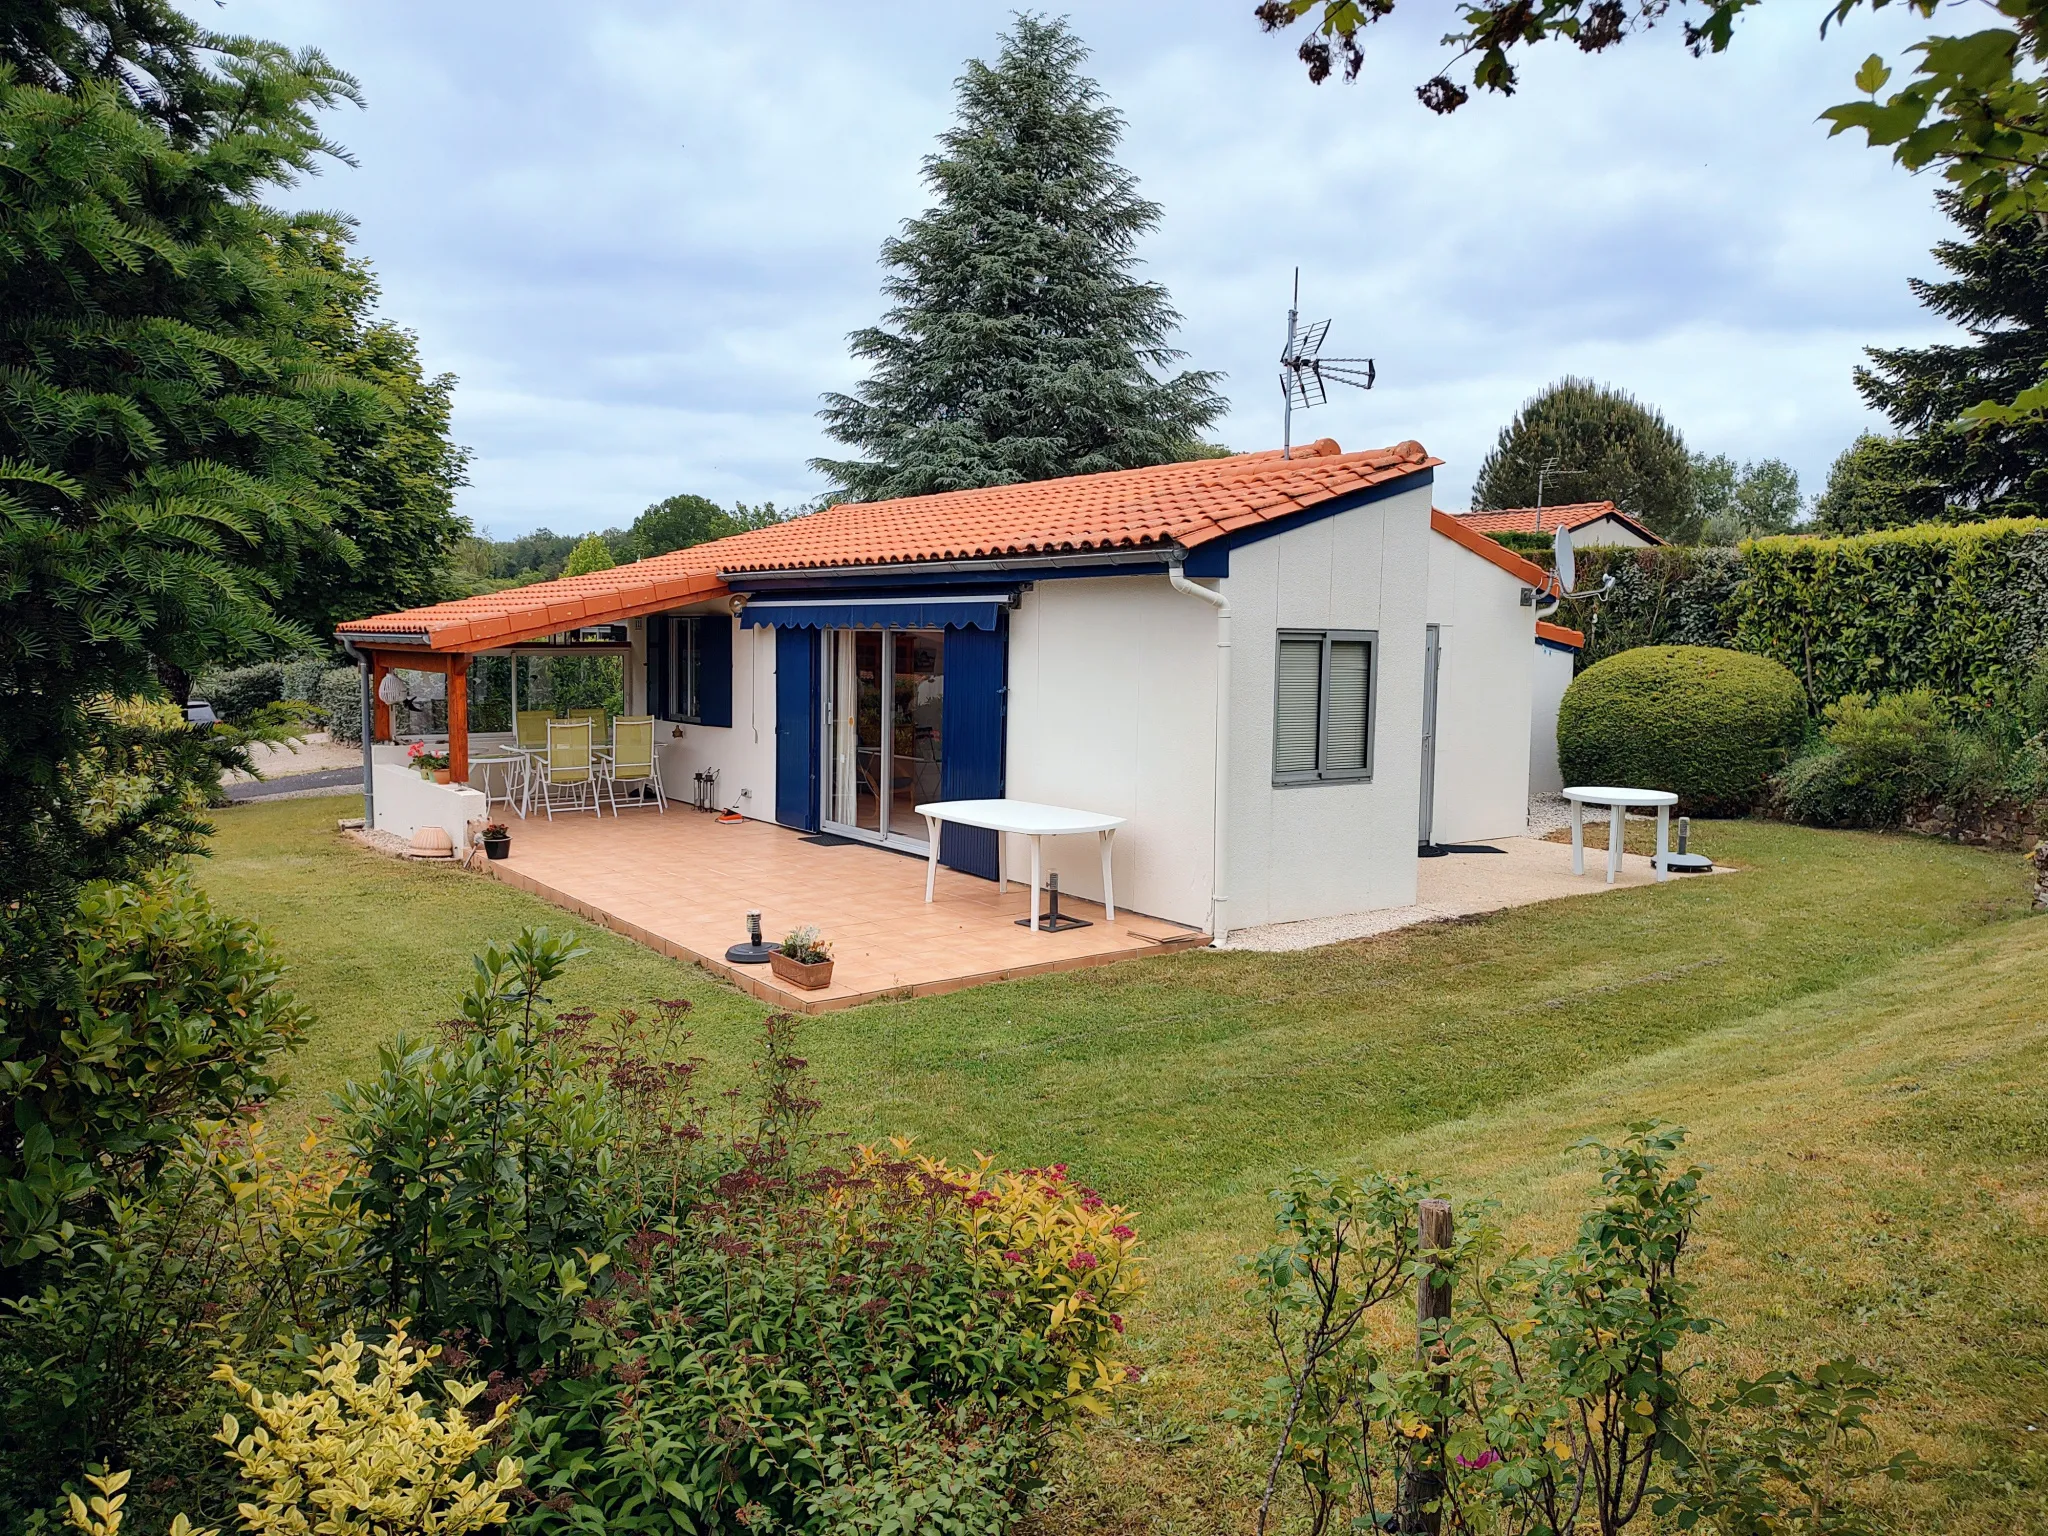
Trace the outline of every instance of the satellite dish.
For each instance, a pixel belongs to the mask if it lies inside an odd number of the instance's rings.
[[[1569,593],[1576,588],[1575,554],[1570,529],[1562,525],[1557,528],[1554,539],[1554,569],[1561,592]]]
[[[378,698],[387,705],[399,704],[409,700],[409,691],[407,685],[396,672],[388,672],[379,683]]]

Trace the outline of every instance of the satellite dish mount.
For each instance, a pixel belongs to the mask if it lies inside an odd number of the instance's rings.
[[[1583,591],[1574,591],[1577,573],[1573,542],[1569,527],[1560,525],[1555,532],[1553,544],[1555,582],[1557,587],[1556,597],[1559,601],[1570,599],[1590,599],[1597,601],[1607,595],[1615,585],[1616,577],[1610,572],[1600,587]]]
[[[1299,269],[1295,268],[1293,298],[1288,315],[1287,337],[1281,358],[1280,382],[1283,390],[1283,458],[1291,458],[1291,416],[1294,408],[1307,409],[1327,403],[1327,382],[1340,383],[1368,391],[1376,381],[1376,366],[1371,358],[1320,358],[1320,350],[1332,322],[1326,319],[1302,327],[1298,319]]]

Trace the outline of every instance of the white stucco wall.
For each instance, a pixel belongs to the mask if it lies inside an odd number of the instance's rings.
[[[1557,718],[1560,701],[1574,674],[1575,654],[1570,650],[1540,641],[1535,643],[1530,725],[1529,786],[1531,797],[1557,797],[1564,787],[1558,760]]]
[[[1572,536],[1575,547],[1652,547],[1651,541],[1645,539],[1632,529],[1615,519],[1603,517],[1573,530]]]
[[[373,781],[376,830],[391,833],[408,840],[423,826],[438,826],[447,832],[457,852],[463,850],[469,821],[487,819],[484,794],[465,785],[441,785],[421,778],[417,770],[404,764],[404,748],[381,743],[373,748]]]
[[[1233,928],[1412,904],[1415,899],[1423,642],[1429,567],[1429,489],[1425,487],[1294,528],[1236,550],[1223,589],[1232,602],[1234,633],[1228,922]],[[1274,690],[1279,629],[1374,629],[1379,637],[1371,780],[1276,787],[1272,781]]]
[[[1203,928],[1208,927],[1212,844],[1216,637],[1215,609],[1198,599],[1173,591],[1163,573],[1129,577],[1046,580],[1030,588],[1011,617],[1006,776],[1007,796],[1126,817],[1114,841],[1113,869],[1118,906]],[[1045,869],[1060,872],[1062,889],[1098,901],[1101,895],[1099,851],[1091,838],[1054,838],[1044,842]],[[1011,839],[1010,870],[1029,879],[1029,843]]]
[[[1531,733],[1535,610],[1520,604],[1524,581],[1440,533],[1429,536],[1429,581],[1426,622],[1438,625],[1440,646],[1433,838],[1437,843],[1463,843],[1524,834],[1526,829],[1531,763],[1526,747]]]
[[[774,675],[775,633],[772,628],[741,629],[733,618],[732,726],[724,727],[656,722],[656,741],[665,792],[669,798],[689,803],[694,795],[693,774],[704,767],[719,770],[717,796],[720,808],[735,808],[748,818],[773,821],[775,813],[775,679]],[[701,608],[683,611],[703,613],[711,610]]]

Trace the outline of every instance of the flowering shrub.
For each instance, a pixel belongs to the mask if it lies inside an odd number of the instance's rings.
[[[667,1223],[645,1228],[627,1242],[605,1292],[582,1303],[578,1374],[544,1383],[519,1428],[538,1502],[528,1521],[536,1531],[716,1529],[730,1523],[796,1531],[1004,1531],[1022,1514],[1047,1434],[1081,1413],[1102,1411],[1125,1381],[1121,1314],[1140,1289],[1135,1237],[1123,1212],[1055,1169],[1002,1172],[982,1158],[971,1172],[910,1153],[907,1142],[859,1150],[843,1163],[808,1163],[803,1125],[817,1106],[789,1076],[804,1065],[771,1036],[761,1120],[726,1146],[725,1169]]]
[[[504,1400],[477,1424],[464,1411],[485,1389],[483,1384],[444,1383],[450,1407],[436,1417],[412,1383],[438,1356],[438,1348],[418,1349],[398,1326],[385,1344],[367,1347],[351,1332],[318,1350],[307,1373],[315,1385],[307,1392],[266,1394],[223,1364],[215,1374],[236,1392],[256,1422],[246,1436],[234,1415],[225,1416],[218,1437],[257,1498],[237,1506],[249,1536],[298,1536],[311,1531],[333,1536],[460,1536],[505,1522],[508,1494],[520,1484],[520,1462],[501,1456],[487,1477],[471,1465],[505,1426],[512,1404]],[[366,1352],[376,1369],[367,1383],[361,1373]]]
[[[990,1157],[981,1154],[973,1171],[959,1170],[941,1160],[911,1155],[909,1139],[892,1140],[893,1160],[868,1147],[859,1148],[851,1168],[855,1178],[899,1175],[906,1167],[920,1180],[954,1198],[946,1209],[985,1280],[1010,1293],[1039,1331],[1044,1348],[1030,1396],[1039,1414],[1104,1413],[1133,1372],[1123,1361],[1124,1315],[1142,1288],[1135,1233],[1124,1210],[1070,1180],[1065,1165],[1017,1171],[996,1170]]]

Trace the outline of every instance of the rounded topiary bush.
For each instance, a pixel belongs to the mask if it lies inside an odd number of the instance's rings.
[[[1759,656],[1715,647],[1647,646],[1616,653],[1578,676],[1565,693],[1558,712],[1559,763],[1566,784],[1618,786],[1667,790],[1678,794],[1680,811],[1691,814],[1741,814],[1760,801],[1770,776],[1783,767],[1806,731],[1805,699],[1797,677],[1783,665]]]

